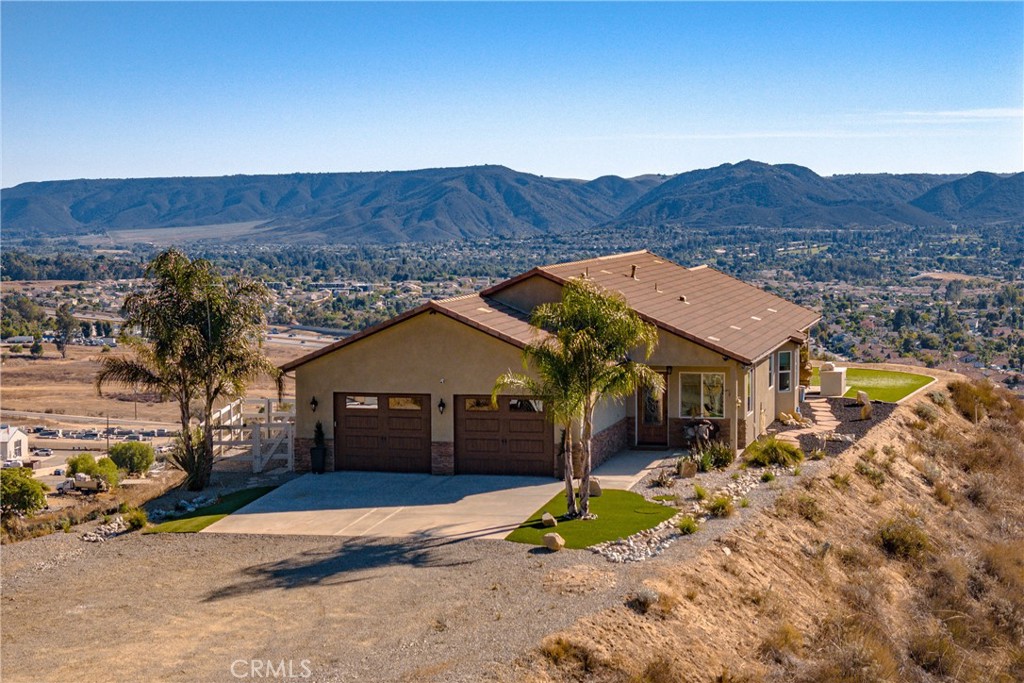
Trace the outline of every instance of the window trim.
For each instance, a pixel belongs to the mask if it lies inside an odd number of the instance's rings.
[[[778,353],[779,358],[777,363],[779,380],[778,385],[778,391],[781,393],[790,393],[793,389],[792,374],[793,376],[793,365],[792,361],[793,357],[793,350],[788,350],[782,351],[781,349]],[[782,370],[782,364],[781,359],[783,354],[788,354],[789,358],[789,370]],[[783,375],[788,376],[788,388],[784,389],[781,387],[783,386],[782,379]]]
[[[755,368],[751,367],[747,372],[745,392],[746,406],[746,414],[750,416],[753,412],[754,400],[754,392],[756,377],[755,372]]]
[[[775,354],[769,354],[768,359],[768,388],[771,389],[775,387]]]
[[[679,371],[679,381],[680,401],[678,405],[680,417],[684,419],[727,419],[725,394],[726,382],[726,372],[722,371]],[[684,414],[682,403],[682,390],[683,384],[682,375],[695,375],[700,377],[699,385],[700,387],[700,415],[695,416]],[[722,415],[710,415],[705,413],[704,380],[704,375],[717,375],[721,377],[722,395]]]

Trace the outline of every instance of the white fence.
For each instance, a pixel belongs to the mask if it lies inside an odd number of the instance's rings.
[[[234,462],[251,462],[253,473],[263,472],[273,460],[279,461],[278,467],[286,466],[289,471],[294,470],[294,457],[293,442],[295,415],[294,400],[281,402],[274,399],[244,398],[231,403],[213,414],[212,421],[214,432],[214,459],[229,459]]]

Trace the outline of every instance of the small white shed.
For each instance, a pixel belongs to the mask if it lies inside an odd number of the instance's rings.
[[[29,455],[29,437],[17,427],[12,427],[4,425],[0,427],[0,460],[5,461],[15,459],[27,458]]]

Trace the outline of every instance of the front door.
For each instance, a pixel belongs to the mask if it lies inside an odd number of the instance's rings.
[[[663,376],[664,382],[664,388],[660,390],[648,388],[642,388],[638,390],[637,399],[637,444],[649,446],[668,446],[668,373]]]

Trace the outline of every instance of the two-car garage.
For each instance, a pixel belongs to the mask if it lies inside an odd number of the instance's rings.
[[[334,437],[334,469],[406,472],[431,472],[431,416],[434,409],[430,395],[351,392],[335,392],[334,397],[335,420]],[[499,396],[495,404],[489,395],[454,395],[454,470],[455,474],[481,474],[554,476],[552,425],[546,419],[543,401],[524,397]],[[437,419],[452,419],[439,408]]]

